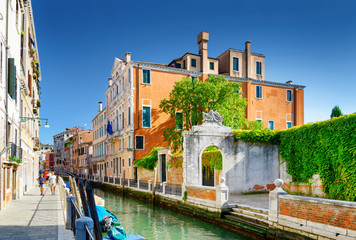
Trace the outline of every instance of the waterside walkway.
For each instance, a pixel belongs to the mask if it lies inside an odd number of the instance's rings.
[[[40,196],[40,191],[38,187],[34,187],[21,199],[12,201],[11,204],[1,211],[0,212],[0,239],[14,239],[18,240],[27,239],[43,239],[47,240],[58,239],[74,239],[73,233],[65,228],[64,214],[57,186],[56,190],[56,194],[51,196],[50,187],[45,187],[45,196]]]

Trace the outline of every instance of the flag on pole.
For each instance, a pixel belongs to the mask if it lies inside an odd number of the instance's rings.
[[[107,130],[108,134],[111,135],[113,134],[112,127],[109,120],[108,119]]]

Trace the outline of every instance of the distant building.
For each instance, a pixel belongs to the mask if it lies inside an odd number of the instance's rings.
[[[107,175],[106,171],[107,169],[107,155],[111,153],[107,153],[107,135],[106,128],[107,130],[106,108],[102,108],[102,102],[99,102],[99,110],[97,114],[92,121],[93,131],[93,149],[92,164],[93,174],[98,177],[102,177]]]
[[[88,158],[87,154],[91,154],[89,150],[89,146],[91,146],[93,141],[92,130],[86,130],[82,131],[79,131],[75,134],[73,135],[72,140],[73,138],[72,149],[72,168],[74,173],[79,174],[80,172],[84,172],[84,170],[85,170],[83,162],[84,161],[81,162],[79,161],[84,159],[82,158]],[[85,172],[89,172],[89,166],[86,164],[88,171],[85,171]]]
[[[48,144],[44,144],[40,143],[39,145],[40,151],[40,153],[45,152],[49,150],[53,150],[54,146],[55,145]]]
[[[60,133],[53,136],[54,148],[54,162],[55,168],[59,168],[62,166],[64,166],[64,150],[65,144],[72,136],[80,131],[80,127],[75,127],[71,128],[66,128],[66,131]]]
[[[54,154],[53,150],[48,150],[50,151],[45,152],[46,161],[45,170],[53,171],[54,169]]]

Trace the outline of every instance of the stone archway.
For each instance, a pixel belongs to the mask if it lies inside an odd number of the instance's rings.
[[[225,182],[231,193],[237,194],[256,190],[260,191],[268,191],[276,178],[279,178],[279,158],[278,147],[273,145],[249,143],[235,140],[235,139],[230,127],[223,126],[221,123],[222,117],[216,112],[212,111],[208,113],[204,113],[204,124],[197,126],[193,126],[192,130],[183,132],[184,141],[183,144],[184,149],[183,156],[183,180],[185,186],[204,188],[208,189],[213,187],[208,186],[203,186],[202,177],[202,161],[201,157],[204,149],[210,146],[214,146],[218,147],[222,155],[222,169],[220,173],[220,179],[224,178]],[[217,188],[220,184],[215,186]]]
[[[198,126],[193,126],[192,131],[187,131],[183,132],[184,140],[183,145],[184,149],[183,158],[183,167],[184,169],[183,176],[186,185],[202,186],[202,159],[201,157],[205,149],[210,146],[216,146],[221,152],[223,160],[223,165],[228,157],[226,154],[229,150],[229,146],[233,145],[233,135],[230,127],[223,126],[221,123],[221,119],[220,115],[216,112],[211,111],[209,114],[204,115],[205,119],[203,124]],[[214,114],[219,119],[214,119]],[[225,177],[222,174],[221,177]],[[222,173],[225,171],[223,169]]]
[[[217,186],[219,183],[219,178],[220,172],[222,169],[222,153],[220,149],[218,147],[214,146],[208,146],[208,147],[204,149],[200,157],[201,157],[202,167],[202,185],[205,186]]]

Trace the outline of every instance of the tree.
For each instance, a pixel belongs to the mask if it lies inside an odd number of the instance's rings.
[[[182,132],[185,130],[190,130],[194,125],[201,124],[203,119],[203,112],[207,112],[211,110],[217,111],[224,116],[223,120],[223,124],[234,129],[241,129],[262,128],[262,125],[256,122],[248,122],[245,118],[246,99],[242,98],[240,90],[241,83],[227,81],[224,77],[210,75],[209,78],[202,82],[197,79],[188,78],[184,78],[180,81],[175,83],[174,87],[170,94],[168,99],[163,99],[160,104],[162,111],[170,115],[171,118],[175,119],[177,111],[178,112],[182,113],[183,124],[176,124],[177,126],[165,129],[163,134],[165,139],[175,152],[181,150],[182,138]]]
[[[340,108],[338,107],[340,106],[335,106],[332,110],[330,117],[331,118],[336,117],[343,116],[343,115]]]

